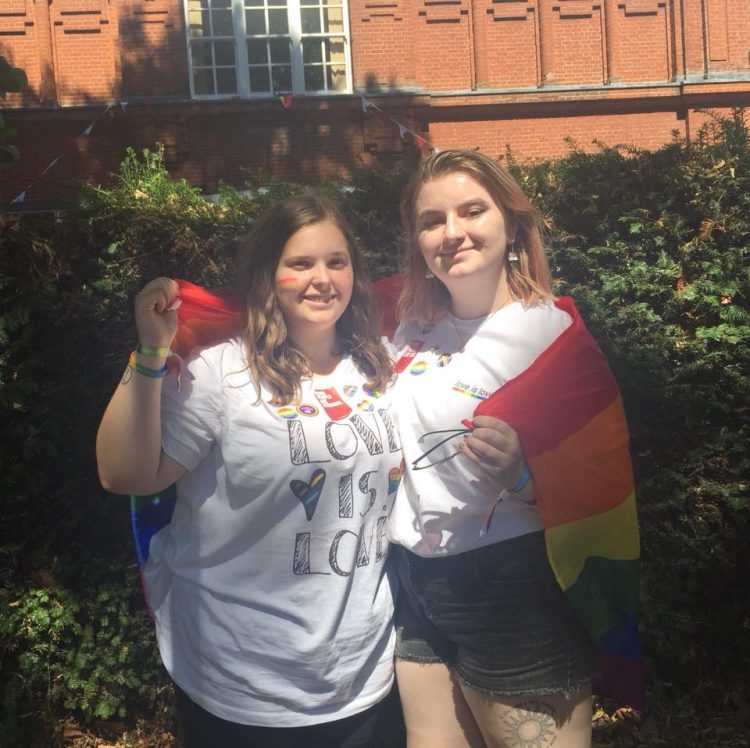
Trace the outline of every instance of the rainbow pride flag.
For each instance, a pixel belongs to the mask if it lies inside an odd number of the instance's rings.
[[[187,356],[194,347],[215,343],[242,332],[243,324],[247,321],[242,318],[242,306],[238,296],[230,291],[211,291],[181,279],[175,279],[179,287],[177,314],[178,318],[178,329],[171,346],[173,352],[181,356]]]
[[[179,286],[179,304],[176,308],[178,319],[178,329],[171,345],[172,352],[176,355],[168,360],[169,369],[176,368],[179,372],[181,358],[186,357],[194,347],[213,343],[241,332],[243,322],[240,303],[235,294],[227,291],[211,291],[181,279],[175,279]],[[173,485],[158,494],[143,496],[130,495],[130,523],[147,611],[153,617],[148,601],[148,594],[144,579],[143,571],[149,557],[151,538],[170,522],[176,500],[176,491]]]
[[[475,415],[492,415],[506,422],[517,432],[534,482],[534,491],[544,528],[548,555],[555,577],[600,650],[600,678],[594,685],[594,693],[640,710],[645,706],[645,667],[636,624],[639,583],[639,540],[633,475],[629,450],[629,434],[619,390],[604,355],[585,326],[571,298],[565,296],[554,303],[572,318],[572,323],[521,375],[511,380],[476,408]]]

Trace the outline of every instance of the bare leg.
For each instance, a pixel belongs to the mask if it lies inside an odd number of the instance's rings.
[[[407,732],[407,748],[485,748],[485,743],[464,698],[460,684],[445,664],[421,663],[397,659],[395,668]]]
[[[592,728],[591,724],[592,708],[590,689],[587,688],[568,698],[556,695],[524,696],[512,698],[486,695],[462,684],[462,692],[483,735],[487,748],[547,748],[552,745],[556,748],[590,748]]]

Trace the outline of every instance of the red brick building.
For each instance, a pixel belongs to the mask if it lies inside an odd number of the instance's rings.
[[[70,196],[79,180],[105,181],[128,145],[147,146],[162,140],[171,172],[213,191],[219,180],[241,183],[243,167],[288,177],[344,176],[356,167],[390,166],[415,153],[407,128],[437,147],[477,147],[497,157],[510,147],[518,159],[560,155],[568,150],[568,138],[587,149],[595,141],[657,148],[678,133],[690,137],[706,118],[705,109],[724,110],[750,103],[750,0],[47,0],[0,0],[0,54],[28,74],[29,89],[2,102],[6,123],[18,128],[22,160],[0,171],[0,209],[29,185],[26,201]],[[363,112],[361,94],[381,111]],[[291,106],[282,106],[280,93],[292,93]]]

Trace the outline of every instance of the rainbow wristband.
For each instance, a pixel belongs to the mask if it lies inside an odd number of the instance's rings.
[[[128,362],[128,366],[133,370],[139,374],[153,378],[162,378],[168,373],[168,365],[165,363],[161,369],[152,369],[141,364],[136,361],[136,353],[134,350],[130,355]]]
[[[531,479],[531,475],[525,460],[522,465],[522,471],[516,483],[511,487],[506,490],[511,493],[519,493],[524,489]]]
[[[167,347],[146,345],[139,342],[135,351],[143,355],[168,358],[172,351]]]

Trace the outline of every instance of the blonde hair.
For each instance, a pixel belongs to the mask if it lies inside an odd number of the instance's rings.
[[[243,341],[248,363],[248,370],[259,393],[261,382],[272,392],[272,405],[284,404],[299,399],[301,380],[309,374],[306,358],[289,338],[284,317],[276,296],[276,272],[283,249],[290,238],[303,227],[330,219],[337,226],[345,237],[352,265],[353,291],[349,305],[336,324],[336,331],[344,352],[349,354],[374,389],[385,390],[392,377],[390,358],[379,336],[378,325],[379,317],[375,293],[366,273],[364,257],[347,222],[334,202],[327,197],[314,192],[307,192],[280,200],[258,217],[239,247],[237,286],[247,311],[247,326]]]
[[[421,188],[427,182],[455,173],[463,173],[477,181],[490,195],[515,233],[514,247],[519,259],[511,264],[506,253],[507,280],[510,297],[529,305],[541,299],[552,299],[550,270],[545,254],[536,210],[508,171],[487,156],[476,151],[460,150],[449,150],[436,153],[420,164],[403,192],[400,206],[406,244],[406,264],[402,289],[398,303],[399,318],[414,319],[425,326],[432,326],[445,315],[450,306],[450,295],[445,285],[435,277],[427,277],[428,268],[419,246],[416,207]]]

